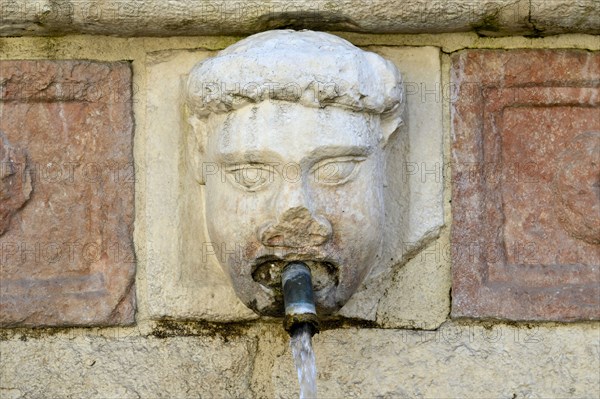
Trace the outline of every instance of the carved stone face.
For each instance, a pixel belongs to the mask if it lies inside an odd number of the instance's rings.
[[[207,226],[211,241],[225,249],[219,261],[230,277],[235,290],[242,301],[260,314],[276,316],[283,313],[283,301],[280,288],[282,267],[291,260],[303,260],[311,269],[318,313],[331,313],[345,304],[378,259],[382,240],[383,210],[383,163],[379,115],[354,112],[335,107],[311,108],[295,103],[268,100],[224,114],[212,115],[208,118],[205,156],[206,214]]]

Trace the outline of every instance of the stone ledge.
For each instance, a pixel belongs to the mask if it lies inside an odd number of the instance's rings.
[[[248,35],[264,30],[282,28],[325,30],[371,33],[437,33],[474,31],[484,36],[530,35],[540,36],[563,33],[600,33],[600,3],[593,0],[568,1],[564,0],[439,0],[435,1],[415,0],[403,2],[401,6],[390,0],[298,0],[291,2],[280,0],[259,1],[245,0],[234,1],[214,0],[180,1],[165,2],[158,0],[127,2],[119,0],[60,0],[8,0],[0,8],[0,36],[49,36],[69,34],[94,34],[120,36]]]

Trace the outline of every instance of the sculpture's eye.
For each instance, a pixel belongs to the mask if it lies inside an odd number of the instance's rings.
[[[338,157],[340,158],[329,159],[318,163],[313,167],[311,172],[315,182],[327,185],[341,185],[351,180],[356,174],[359,169],[360,163],[366,158],[362,157]]]
[[[275,167],[261,164],[239,164],[237,165],[226,167],[226,175],[231,184],[246,191],[258,191],[273,181],[274,177],[274,168]]]

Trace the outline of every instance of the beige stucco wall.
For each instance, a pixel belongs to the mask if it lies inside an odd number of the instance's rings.
[[[0,38],[0,58],[5,59],[62,59],[131,60],[134,73],[134,95],[136,180],[136,210],[135,237],[137,256],[137,325],[128,328],[82,329],[0,329],[0,398],[39,397],[295,397],[296,380],[285,334],[278,323],[265,320],[241,321],[228,324],[153,320],[156,315],[150,311],[147,266],[153,254],[146,249],[149,222],[146,218],[148,201],[146,158],[149,138],[147,93],[155,81],[148,79],[149,56],[188,49],[208,51],[221,49],[235,42],[239,37],[121,38],[98,36],[68,36],[48,38]],[[401,267],[395,269],[389,284],[402,284],[403,290],[384,290],[375,322],[348,320],[330,323],[315,339],[320,391],[324,397],[600,397],[600,328],[599,323],[550,324],[450,321],[450,261],[447,251],[452,216],[450,212],[450,185],[446,180],[444,194],[444,224],[437,237]],[[467,48],[572,48],[600,50],[598,36],[574,34],[534,39],[521,37],[483,38],[474,33],[404,35],[369,35],[354,33],[339,33],[358,46],[431,47],[439,49],[442,89],[449,83],[449,53]],[[450,159],[450,101],[442,92],[438,98],[442,102],[444,159]],[[423,279],[423,275],[435,276],[435,280]]]

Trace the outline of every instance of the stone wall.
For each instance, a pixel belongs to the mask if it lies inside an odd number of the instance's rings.
[[[408,0],[398,4],[389,0],[296,0],[292,2],[277,0],[237,0],[233,1],[207,0],[166,2],[155,0],[131,2],[104,0],[60,0],[11,0],[2,4],[3,25],[0,31],[1,36],[40,36],[70,33],[103,34],[126,36],[157,36],[251,34],[266,30],[283,28],[344,31],[370,33],[438,33],[475,31],[484,36],[527,35],[543,36],[564,33],[587,33],[598,34],[600,30],[598,2],[591,0],[566,1],[562,0]]]
[[[325,321],[324,330],[314,338],[321,397],[468,397],[562,397],[587,398],[600,396],[600,330],[598,226],[597,168],[599,119],[600,45],[597,36],[573,33],[543,38],[483,37],[475,32],[441,33],[430,27],[419,35],[336,32],[353,43],[392,60],[404,75],[412,158],[398,164],[396,178],[411,195],[405,200],[415,207],[414,234],[398,240],[383,271],[374,274],[336,318]],[[59,37],[9,37],[0,39],[0,116],[2,172],[0,302],[0,398],[43,397],[151,398],[158,397],[296,397],[297,382],[285,333],[277,320],[259,319],[238,301],[215,263],[193,261],[205,254],[184,237],[199,235],[198,220],[184,208],[196,193],[180,189],[189,183],[181,163],[183,148],[177,99],[181,80],[194,63],[239,40],[238,36],[130,37],[74,35]],[[106,33],[99,23],[83,33]],[[15,24],[2,28],[10,35]]]

